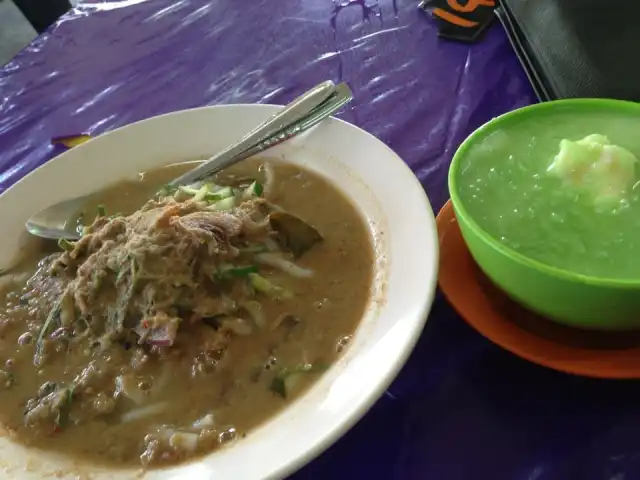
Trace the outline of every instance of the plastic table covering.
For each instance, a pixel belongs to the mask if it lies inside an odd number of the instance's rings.
[[[417,0],[353,0],[342,3],[329,0],[125,0],[80,4],[0,70],[0,186],[2,190],[56,153],[49,143],[53,136],[82,132],[96,134],[148,117],[180,109],[219,103],[284,103],[321,80],[348,81],[356,98],[341,117],[364,128],[391,146],[413,168],[437,210],[447,198],[446,174],[454,149],[476,126],[501,113],[535,101],[535,97],[500,25],[494,25],[479,44],[467,45],[439,39],[433,21],[417,9]],[[399,376],[370,412],[348,433],[320,457],[292,476],[296,479],[351,478],[398,479],[640,479],[640,385],[636,382],[608,382],[572,377],[529,364],[497,348],[467,326],[439,295],[417,347]]]

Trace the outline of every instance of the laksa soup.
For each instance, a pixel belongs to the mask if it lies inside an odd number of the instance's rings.
[[[125,181],[96,194],[77,222],[82,236],[77,242],[61,241],[58,247],[44,243],[1,277],[3,300],[0,311],[0,421],[14,440],[30,447],[52,450],[101,464],[155,466],[175,463],[213,450],[236,440],[283,408],[325,372],[347,346],[369,303],[373,277],[374,257],[370,230],[352,203],[327,180],[299,166],[268,161],[245,162],[208,181],[186,187],[157,189],[189,168],[182,165],[143,173],[137,181]]]

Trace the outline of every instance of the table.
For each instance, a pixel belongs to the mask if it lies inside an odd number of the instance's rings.
[[[467,134],[492,117],[536,100],[500,26],[494,24],[481,43],[471,46],[438,39],[433,22],[416,8],[417,0],[253,0],[123,0],[80,4],[0,71],[0,190],[55,154],[48,142],[54,136],[82,132],[96,134],[154,115],[207,104],[256,102],[283,103],[324,78],[350,83],[356,99],[340,117],[364,128],[391,146],[415,170],[436,210],[447,200],[446,172],[454,150]],[[410,359],[393,384],[361,422],[319,458],[292,476],[295,480],[332,478],[417,479],[586,479],[640,479],[640,431],[639,382],[606,382],[567,376],[525,362],[497,348],[468,327],[438,295],[423,335]]]

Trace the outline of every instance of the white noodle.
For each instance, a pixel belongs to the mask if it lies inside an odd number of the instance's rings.
[[[210,413],[197,420],[193,423],[193,428],[200,430],[204,428],[210,427],[214,427],[215,425],[215,420],[214,415]]]
[[[120,418],[120,423],[127,423],[140,420],[144,418],[152,416],[157,414],[165,410],[169,406],[168,402],[159,402],[144,407],[138,408],[131,410],[124,414]]]
[[[279,255],[274,253],[261,253],[254,256],[256,262],[276,268],[277,268],[290,275],[297,278],[311,278],[314,274],[315,271],[301,267],[291,262]]]
[[[199,438],[199,434],[195,433],[176,432],[171,435],[169,441],[169,445],[175,449],[188,452],[189,453],[193,452],[197,449],[198,445]]]
[[[252,331],[251,325],[241,318],[230,317],[223,319],[223,325],[234,333],[238,335],[244,336],[251,335]]]
[[[277,252],[281,250],[276,242],[276,241],[271,238],[266,238],[264,242],[263,243],[266,249],[271,252]]]
[[[266,327],[266,318],[264,312],[259,302],[252,301],[241,302],[240,306],[244,308],[251,316],[253,321],[258,328],[262,330]]]
[[[269,163],[262,164],[262,169],[264,173],[263,198],[269,198],[272,192],[273,185],[275,181],[275,175],[274,171],[272,167]]]
[[[116,392],[121,393],[128,398],[138,405],[145,403],[145,393],[138,386],[136,378],[132,375],[121,375],[116,378]]]

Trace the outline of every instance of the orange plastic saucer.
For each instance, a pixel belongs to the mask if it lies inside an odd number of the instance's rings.
[[[539,316],[521,307],[494,286],[481,271],[470,254],[463,239],[449,200],[438,214],[437,220],[440,248],[440,262],[439,285],[449,302],[467,323],[488,339],[505,349],[529,361],[564,372],[591,377],[618,379],[640,379],[640,332],[597,332],[574,329],[561,325]]]

